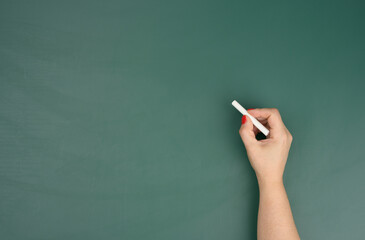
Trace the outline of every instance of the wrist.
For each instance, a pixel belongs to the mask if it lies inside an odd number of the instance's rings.
[[[257,175],[258,184],[260,189],[263,188],[270,187],[268,188],[279,186],[283,186],[283,180],[282,176],[275,176],[277,177],[272,176],[268,177],[268,176],[265,177]]]

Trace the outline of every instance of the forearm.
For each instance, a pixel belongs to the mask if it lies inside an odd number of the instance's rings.
[[[296,240],[300,239],[296,228],[282,179],[289,151],[293,138],[289,131],[285,126],[277,109],[254,109],[249,111],[250,118],[244,116],[240,130],[241,137],[246,149],[249,160],[255,172],[258,179],[260,191],[260,197],[258,219],[258,240],[290,240]],[[269,128],[270,132],[266,139],[258,141],[256,137],[258,130],[253,124],[250,117],[257,118],[263,124]]]
[[[270,182],[259,181],[260,197],[259,205],[258,222],[258,240],[268,240],[266,239],[275,240],[277,239],[284,240],[288,239],[293,240],[300,239],[295,225],[290,206],[286,192],[282,181]]]

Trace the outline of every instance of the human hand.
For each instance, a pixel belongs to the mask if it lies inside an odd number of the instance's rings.
[[[256,139],[256,136],[259,131],[253,124],[249,117],[243,116],[242,123],[243,123],[239,131],[240,134],[246,149],[249,160],[256,174],[259,184],[272,183],[278,182],[281,183],[284,170],[288,155],[292,140],[292,136],[282,121],[279,111],[275,109],[262,108],[264,109],[256,109],[248,110],[250,115],[254,117],[270,130],[270,132],[266,139],[260,141]]]

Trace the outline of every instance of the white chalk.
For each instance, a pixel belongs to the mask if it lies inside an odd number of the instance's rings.
[[[241,106],[235,99],[232,103],[233,106],[240,112],[244,115],[248,116],[256,127],[266,136],[269,134],[269,130],[265,127],[255,118],[248,113],[246,109]]]

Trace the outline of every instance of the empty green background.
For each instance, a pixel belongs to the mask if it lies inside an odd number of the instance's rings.
[[[196,240],[222,240],[255,239],[258,204],[258,186],[239,136],[240,114],[230,105],[234,98],[247,108],[274,107],[279,109],[285,123],[294,137],[284,179],[299,233],[303,239],[364,239],[365,168],[364,157],[365,24],[363,1],[77,1],[2,1],[0,5],[0,239],[51,239]]]

